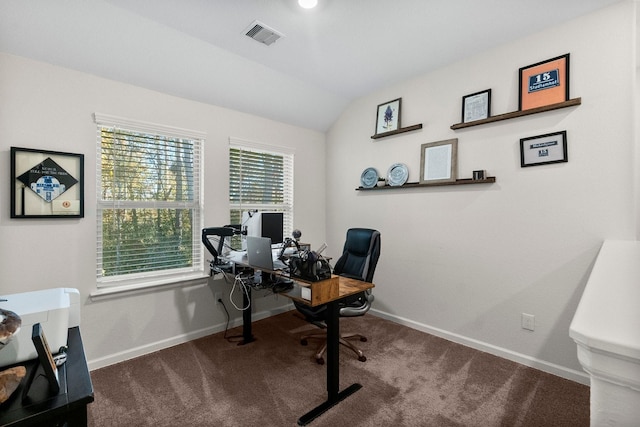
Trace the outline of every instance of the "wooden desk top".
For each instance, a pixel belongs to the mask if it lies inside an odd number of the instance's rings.
[[[313,307],[321,305],[353,295],[375,287],[376,286],[372,283],[336,275],[333,275],[332,278],[324,281],[309,283],[302,282],[298,279],[294,279],[295,285],[293,289],[279,294],[299,302]],[[337,292],[322,292],[322,297],[317,299],[313,302],[309,300],[301,298],[301,287],[311,286],[321,288],[326,288],[326,285],[332,280],[337,280]]]
[[[353,295],[375,287],[376,286],[372,283],[336,275],[332,275],[331,279],[315,282],[306,282],[298,278],[291,277],[295,284],[293,289],[279,294],[294,300],[313,307],[321,305]],[[233,252],[224,259],[238,265],[250,267],[247,261],[246,253],[238,252]],[[314,294],[313,300],[308,300],[301,297],[301,287],[311,287]],[[337,288],[328,285],[337,281]]]

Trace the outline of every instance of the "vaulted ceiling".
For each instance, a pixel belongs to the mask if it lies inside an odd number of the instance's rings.
[[[619,1],[614,0],[320,0],[316,9],[306,10],[299,7],[296,0],[0,0],[0,51],[34,59],[177,96],[233,109],[324,132],[328,129],[352,100],[376,90],[425,73],[504,43],[542,30]],[[284,35],[269,47],[246,36],[246,31],[255,20]]]

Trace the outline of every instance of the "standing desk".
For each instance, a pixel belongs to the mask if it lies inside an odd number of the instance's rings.
[[[375,284],[355,279],[335,275],[326,281],[337,280],[337,292],[321,292],[311,300],[307,300],[301,297],[301,288],[310,286],[310,283],[294,280],[294,288],[280,294],[298,302],[314,307],[327,304],[327,317],[326,321],[327,327],[327,375],[326,379],[327,393],[327,400],[299,418],[298,425],[306,425],[325,412],[361,388],[361,384],[355,383],[340,391],[339,384],[339,340],[340,336],[339,319],[339,302],[345,298],[373,288]],[[243,311],[243,343],[245,344],[254,340],[251,330],[251,313],[249,309]],[[244,257],[236,255],[227,259],[231,262],[246,267],[250,267]],[[245,305],[251,294],[242,293]],[[313,283],[314,287],[322,288],[323,281]],[[246,291],[250,293],[250,288]]]
[[[374,284],[341,276],[332,276],[338,279],[338,291],[336,296],[329,296],[325,294],[313,302],[301,298],[301,284],[297,283],[292,290],[281,294],[301,303],[309,305],[313,307],[326,304],[327,308],[327,320],[327,400],[298,419],[298,425],[306,425],[325,412],[361,388],[361,384],[355,383],[340,391],[339,386],[339,340],[340,336],[339,329],[339,302],[346,297],[374,288]],[[316,285],[321,284],[323,282],[316,282]]]

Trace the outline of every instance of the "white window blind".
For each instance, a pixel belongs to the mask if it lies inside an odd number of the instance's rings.
[[[201,161],[204,135],[198,132],[104,115],[95,114],[97,129],[97,254],[96,273],[99,286],[106,286],[125,281],[147,281],[165,277],[204,271],[202,246],[200,240],[202,225]]]
[[[294,153],[291,149],[235,139],[230,139],[229,160],[229,175],[230,219],[232,224],[240,224],[242,211],[257,209],[257,210],[282,211],[284,219],[283,227],[285,236],[289,235],[293,229],[293,179]]]

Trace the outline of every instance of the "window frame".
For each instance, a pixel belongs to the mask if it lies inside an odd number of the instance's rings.
[[[150,288],[170,284],[195,281],[208,277],[205,271],[204,250],[200,241],[200,237],[204,222],[204,194],[203,190],[204,176],[203,168],[205,133],[196,131],[98,113],[94,113],[97,134],[96,141],[96,230],[97,234],[96,249],[96,281],[98,290],[92,296],[116,292]],[[150,134],[173,138],[187,139],[194,142],[193,201],[157,202],[153,204],[147,201],[130,201],[102,200],[102,141],[101,128],[115,128],[137,133]],[[191,229],[192,263],[191,267],[186,267],[117,275],[105,277],[101,274],[103,210],[116,207],[126,209],[133,208],[140,209],[159,208],[191,210],[192,220]]]
[[[229,141],[228,160],[229,158],[229,214],[231,219],[231,212],[235,210],[243,211],[256,209],[262,211],[284,211],[283,235],[286,238],[293,228],[295,207],[294,186],[295,158],[295,149],[278,145],[245,140],[231,137]],[[237,149],[272,155],[283,156],[285,163],[283,167],[284,172],[283,183],[283,203],[279,204],[263,203],[243,203],[241,199],[239,203],[232,202],[231,197],[231,149]]]

